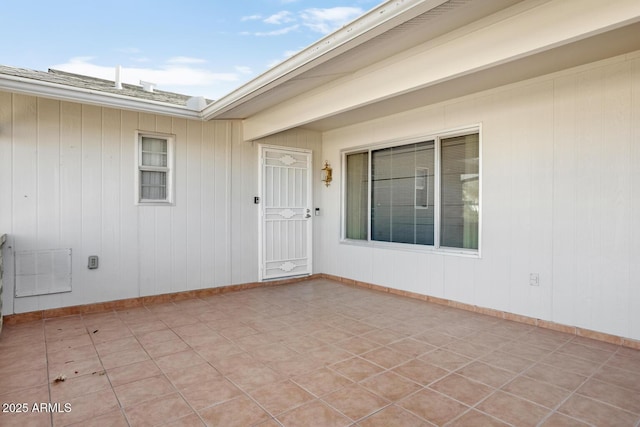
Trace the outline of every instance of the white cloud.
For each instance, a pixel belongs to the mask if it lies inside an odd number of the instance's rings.
[[[261,37],[270,36],[274,36],[283,35],[295,30],[299,28],[298,24],[294,25],[277,30],[265,32],[259,32],[251,33],[252,35]],[[245,34],[247,33],[242,33]]]
[[[300,13],[303,23],[303,25],[316,32],[327,34],[339,28],[361,15],[364,11],[360,8],[352,7],[335,7],[333,8],[326,8],[322,9],[316,8],[307,9]]]
[[[243,16],[241,19],[241,21],[259,20],[262,19],[262,16],[257,14],[254,15],[247,16]]]
[[[252,74],[253,72],[251,68],[247,66],[235,66],[235,70],[242,74],[248,75],[246,74]]]
[[[182,61],[195,58],[177,57],[167,61],[158,68],[128,67],[121,67],[121,78],[124,83],[138,85],[141,80],[157,83],[157,90],[173,91],[181,93],[208,96],[213,98],[219,95],[213,96],[214,88],[219,85],[232,83],[240,81],[239,74],[245,71],[218,73],[202,68],[194,67],[193,64],[204,62],[200,60],[194,62]],[[111,67],[93,64],[94,57],[75,57],[65,63],[52,66],[51,68],[82,75],[91,76],[108,80],[115,81],[115,65]]]
[[[288,11],[281,11],[277,13],[270,16],[266,18],[263,22],[270,24],[279,25],[295,21],[292,13]]]
[[[177,57],[170,58],[166,61],[171,64],[195,64],[206,63],[207,61],[203,59],[190,57],[179,56]]]

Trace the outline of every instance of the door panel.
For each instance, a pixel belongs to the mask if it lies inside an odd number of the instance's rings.
[[[311,274],[311,169],[311,152],[262,146],[261,151],[261,264],[260,268],[261,280],[265,280],[300,275]]]

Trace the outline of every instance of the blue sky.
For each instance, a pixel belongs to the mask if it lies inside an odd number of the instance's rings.
[[[184,0],[179,1],[159,0],[114,0],[99,2],[88,0],[62,0],[4,1],[0,12],[3,21],[0,30],[0,64],[46,71],[51,68],[114,80],[116,65],[121,65],[123,82],[137,84],[142,80],[157,83],[158,89],[216,99],[259,75],[274,65],[380,4],[381,0]]]

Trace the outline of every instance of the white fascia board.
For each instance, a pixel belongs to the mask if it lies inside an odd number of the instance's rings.
[[[238,104],[247,102],[253,98],[274,86],[286,82],[311,67],[319,65],[337,55],[362,43],[399,24],[437,7],[449,0],[398,0],[387,2],[375,8],[338,30],[330,34],[235,90],[212,103],[203,110],[203,120],[213,119],[218,114],[223,113]],[[376,29],[381,31],[372,31]]]
[[[202,120],[202,115],[200,111],[196,111],[182,106],[150,100],[138,99],[126,96],[58,84],[15,76],[0,75],[0,90],[34,96],[106,107],[167,115],[184,118]]]

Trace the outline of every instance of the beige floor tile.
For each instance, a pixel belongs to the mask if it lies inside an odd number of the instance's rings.
[[[274,361],[265,364],[284,377],[290,377],[302,375],[320,368],[320,367],[324,366],[324,363],[316,359],[312,355],[307,354],[303,355],[296,355],[284,360]]]
[[[181,339],[176,337],[165,341],[154,343],[144,345],[144,349],[151,358],[155,359],[172,354],[191,349],[191,347]]]
[[[390,403],[388,400],[377,395],[357,384],[353,384],[332,393],[323,397],[322,400],[354,421],[368,416],[376,412]]]
[[[251,392],[250,395],[265,409],[272,415],[276,416],[284,412],[299,406],[314,399],[315,397],[291,381],[289,380],[284,382],[271,384],[265,386]]]
[[[191,349],[174,353],[160,357],[155,359],[157,366],[165,373],[180,369],[187,367],[193,367],[198,365],[207,363],[206,360],[199,356],[198,353]]]
[[[523,375],[536,380],[549,383],[556,386],[569,390],[574,390],[582,384],[586,379],[586,377],[581,375],[570,372],[544,364],[536,364],[524,372]]]
[[[358,357],[354,357],[329,366],[329,367],[342,375],[356,382],[364,380],[383,371],[384,369],[370,362]]]
[[[538,361],[548,355],[550,351],[547,349],[530,344],[526,341],[513,341],[506,344],[499,349],[502,351],[511,354],[533,361]]]
[[[363,381],[360,384],[380,396],[392,402],[397,401],[423,388],[420,385],[401,376],[392,372],[387,371]]]
[[[102,328],[93,330],[90,336],[92,340],[96,344],[115,340],[133,336],[131,332],[128,328],[119,326],[114,328],[104,329]]]
[[[70,407],[70,412],[53,413],[53,426],[57,426],[83,422],[91,420],[99,416],[116,411],[120,408],[118,401],[112,389],[108,389],[88,394],[71,399],[65,403],[69,403]]]
[[[63,352],[73,348],[79,347],[83,347],[89,345],[93,345],[91,338],[86,332],[81,335],[66,339],[56,340],[52,340],[47,343],[47,352],[50,353]]]
[[[428,421],[437,425],[442,425],[456,418],[468,409],[468,407],[456,401],[431,390],[423,390],[412,395],[398,403],[399,406]]]
[[[562,413],[591,424],[599,426],[632,426],[640,421],[640,416],[629,412],[617,409],[607,404],[579,395],[574,395],[557,410]]]
[[[408,336],[405,334],[396,332],[386,329],[376,329],[361,336],[369,340],[376,342],[381,345],[387,345],[405,338]]]
[[[102,357],[113,353],[142,349],[142,347],[138,341],[134,336],[130,336],[122,338],[116,340],[94,344],[98,354]]]
[[[318,370],[299,376],[293,378],[292,381],[304,388],[304,389],[318,397],[325,395],[353,383],[351,380],[343,376],[332,370],[325,368],[323,368]]]
[[[174,393],[151,400],[142,403],[125,409],[125,413],[129,422],[131,427],[150,426],[165,424],[187,416],[193,413],[192,409],[188,405],[179,394]]]
[[[101,372],[89,375],[85,375],[73,378],[66,379],[63,381],[52,381],[50,385],[51,400],[58,402],[68,401],[73,398],[82,396],[91,393],[106,389],[110,389],[111,385],[108,378],[102,370]]]
[[[568,390],[546,383],[537,381],[527,377],[522,376],[515,379],[503,387],[502,390],[538,404],[550,408],[554,408],[570,395]]]
[[[608,404],[628,411],[640,415],[640,393],[611,384],[594,379],[590,379],[582,386],[577,391],[577,393]]]
[[[248,352],[256,359],[264,363],[271,362],[283,361],[291,358],[300,354],[282,344],[276,343],[265,345],[254,348]]]
[[[179,339],[179,338],[172,330],[166,329],[165,330],[155,331],[149,332],[142,334],[137,337],[138,341],[145,347],[149,345],[156,344],[167,341]]]
[[[128,326],[132,333],[136,336],[155,331],[165,330],[169,329],[165,323],[158,319],[152,319],[148,320],[141,320],[134,323],[128,323]]]
[[[325,365],[330,365],[352,358],[354,354],[333,345],[325,345],[320,347],[313,349],[304,354],[312,357]]]
[[[149,355],[145,350],[141,349],[132,349],[134,350],[129,350],[113,353],[100,357],[102,364],[105,369],[112,369],[123,366],[129,365],[135,363],[144,361],[149,359]]]
[[[47,384],[39,386],[20,390],[5,391],[6,389],[0,387],[1,392],[0,397],[0,402],[3,406],[0,409],[0,425],[9,427],[38,426],[51,426],[51,415],[48,413],[33,412],[33,404],[44,402],[49,402],[49,390]]]
[[[474,359],[479,358],[485,356],[495,350],[484,345],[470,342],[464,339],[460,339],[449,343],[443,347],[443,349],[462,355],[469,358]]]
[[[435,390],[470,406],[474,405],[492,393],[496,389],[456,374],[451,374],[430,385],[429,388]]]
[[[615,350],[608,350],[596,348],[579,344],[573,341],[571,341],[563,345],[557,349],[557,352],[574,356],[577,358],[588,360],[597,363],[603,363],[612,356]]]
[[[352,353],[353,354],[358,355],[375,349],[381,347],[381,344],[367,339],[362,337],[356,336],[337,342],[335,345],[340,348]]]
[[[199,411],[199,414],[208,426],[243,427],[257,424],[269,420],[270,416],[254,402],[244,395],[242,395],[234,399]]]
[[[246,391],[262,387],[271,383],[285,380],[286,376],[265,365],[260,364],[253,366],[249,366],[239,371],[227,375],[228,379],[240,388]]]
[[[406,378],[424,386],[429,384],[449,374],[449,372],[434,365],[418,359],[414,359],[393,369],[394,372]]]
[[[280,415],[277,419],[283,426],[290,427],[305,427],[312,426],[335,427],[344,427],[349,426],[352,422],[346,417],[324,403],[320,401],[314,401]]]
[[[78,422],[71,425],[73,427],[129,427],[129,425],[122,411],[123,410],[118,409],[108,413],[89,419]]]
[[[29,412],[21,413],[9,412],[11,413],[0,413],[0,424],[4,427],[51,427],[51,414],[44,412],[33,412],[29,408]]]
[[[447,422],[451,425],[531,425],[636,425],[640,419],[640,351],[518,323],[319,279],[294,285],[270,287],[116,311],[5,326],[0,341],[0,399],[72,404],[72,413],[30,413],[21,418],[0,413],[0,425],[38,426],[79,425],[146,425],[205,426],[198,412],[223,419],[228,408],[259,414],[257,423],[266,427],[286,422],[305,426],[317,418],[330,425],[429,425]],[[67,375],[63,383],[50,382],[60,373]],[[117,397],[127,406],[123,411]]]
[[[412,359],[412,357],[404,353],[399,352],[386,347],[382,347],[363,354],[360,357],[372,362],[386,369],[390,369],[406,362]]]
[[[221,373],[207,363],[186,367],[184,367],[168,372],[164,375],[179,389],[195,384],[207,381],[221,377]]]
[[[498,350],[488,354],[479,359],[482,362],[492,366],[507,370],[512,372],[519,373],[532,366],[536,362]]]
[[[179,387],[181,393],[185,400],[196,410],[198,410],[227,401],[232,399],[242,394],[238,388],[229,381],[221,376],[210,378],[204,378],[198,382],[192,382],[187,385]]]
[[[178,419],[168,423],[169,424],[163,424],[163,427],[204,427],[205,425],[201,418],[196,414],[194,413]]]
[[[153,360],[146,360],[144,361],[135,363],[120,367],[109,369],[106,372],[113,387],[115,387],[132,382],[162,374],[162,373]]]
[[[427,423],[414,415],[399,407],[394,405],[390,405],[363,420],[359,421],[358,425],[362,427],[388,427],[392,426],[413,427],[428,427]]]
[[[175,389],[169,381],[162,375],[158,376],[147,378],[125,384],[114,388],[117,397],[122,407],[128,407],[136,405],[142,402],[175,392]]]
[[[96,357],[98,354],[94,345],[89,343],[88,345],[76,347],[61,351],[55,352],[48,352],[46,358],[46,363],[52,364],[56,364],[65,363],[76,360],[81,360]]]
[[[436,347],[423,341],[421,341],[411,338],[406,338],[388,345],[386,346],[394,350],[403,353],[415,358],[427,353],[436,349]]]
[[[512,395],[498,391],[477,406],[478,409],[508,423],[519,426],[535,426],[546,417],[549,411],[548,409],[537,405],[533,403]]]
[[[488,427],[508,427],[509,425],[495,418],[488,415],[475,410],[470,410],[462,415],[451,422],[447,424],[447,427],[473,427],[477,426]]]
[[[604,366],[595,373],[593,377],[601,381],[616,385],[620,387],[626,388],[640,394],[640,372],[633,372],[608,366]]]
[[[479,362],[473,362],[456,371],[458,374],[493,387],[499,387],[503,385],[514,378],[516,374],[509,371]]]
[[[418,359],[448,371],[455,371],[470,363],[473,359],[439,348],[439,349],[422,355]]]
[[[586,427],[590,425],[583,422],[562,414],[558,413],[553,413],[538,426],[543,427]]]
[[[22,371],[14,372],[0,376],[0,390],[6,392],[14,390],[27,389],[42,385],[47,384],[48,380],[48,376],[46,368],[41,368],[28,371]]]
[[[606,366],[615,368],[622,369],[633,372],[640,372],[640,358],[629,357],[620,352],[618,352],[610,358],[606,363]]]

